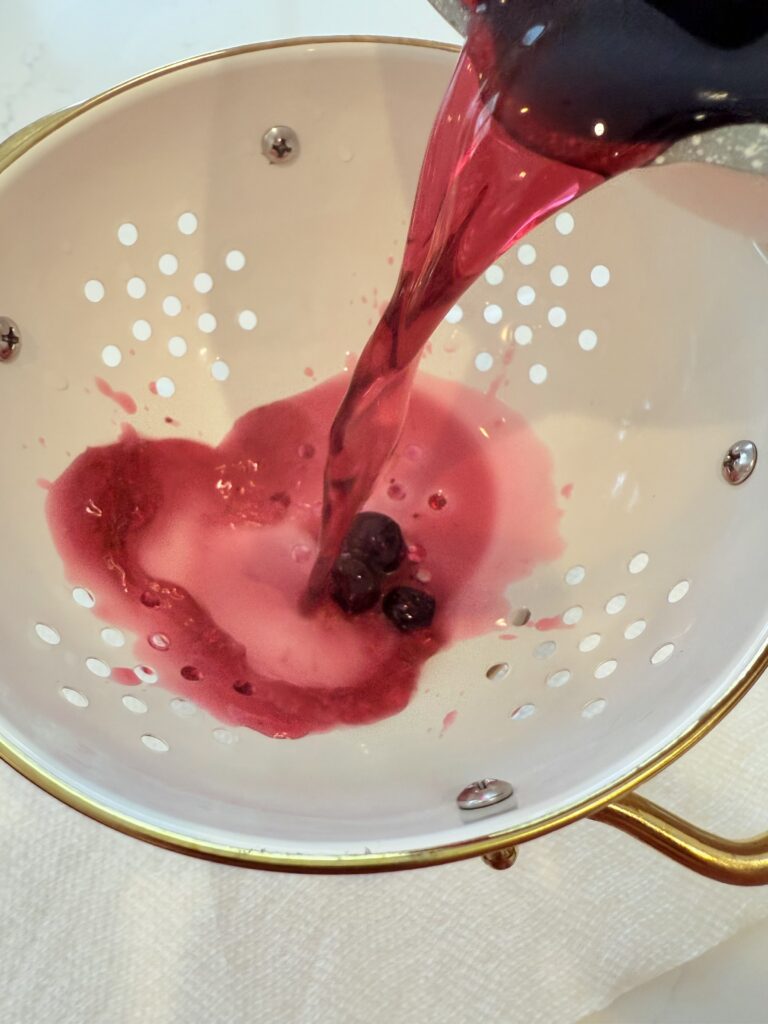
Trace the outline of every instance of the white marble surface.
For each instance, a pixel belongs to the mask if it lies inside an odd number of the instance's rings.
[[[133,0],[132,4],[108,3],[103,0],[0,0],[4,60],[0,61],[0,139],[43,114],[82,99],[106,87],[158,65],[165,64],[196,53],[257,40],[312,34],[376,33],[455,40],[455,36],[423,0],[275,0]],[[602,1013],[588,1019],[588,1024],[754,1024],[768,1021],[768,986],[764,966],[768,942],[768,923],[752,928],[698,959],[661,977],[624,996]]]

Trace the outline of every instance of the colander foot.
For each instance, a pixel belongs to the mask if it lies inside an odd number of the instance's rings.
[[[517,848],[513,846],[494,851],[483,856],[484,863],[496,870],[505,870],[513,866],[517,858]]]

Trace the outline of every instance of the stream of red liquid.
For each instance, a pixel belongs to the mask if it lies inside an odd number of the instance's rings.
[[[462,54],[434,125],[420,176],[400,274],[393,295],[354,369],[353,377],[332,425],[324,483],[324,505],[320,552],[310,579],[310,598],[319,599],[353,517],[366,500],[396,446],[406,419],[417,360],[428,338],[464,291],[492,262],[545,217],[604,180],[602,176],[537,155],[511,138],[492,115],[496,100],[480,90],[481,75],[468,47]],[[476,35],[472,53],[481,51]]]

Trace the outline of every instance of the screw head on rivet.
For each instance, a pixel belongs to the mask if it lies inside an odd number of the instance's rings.
[[[262,152],[271,164],[286,164],[295,160],[299,153],[299,140],[294,130],[287,126],[281,125],[267,129],[262,138]]]
[[[486,778],[472,783],[465,787],[459,794],[457,798],[457,804],[461,810],[476,810],[494,805],[507,799],[513,795],[514,790],[511,784],[503,780]]]
[[[18,353],[21,342],[21,335],[17,324],[11,319],[5,316],[0,315],[0,362],[7,362],[12,360]]]
[[[755,443],[749,440],[741,440],[732,445],[728,450],[722,462],[722,471],[724,479],[732,485],[738,485],[746,481],[751,475],[755,468],[757,460],[757,449]]]

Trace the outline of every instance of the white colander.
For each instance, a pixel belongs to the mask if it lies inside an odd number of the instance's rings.
[[[99,598],[66,577],[46,524],[41,480],[54,480],[84,447],[115,441],[123,413],[92,386],[95,376],[141,399],[132,425],[150,437],[179,436],[166,417],[181,421],[184,435],[216,444],[242,412],[310,386],[306,366],[320,379],[337,373],[370,332],[371,296],[392,290],[425,139],[455,61],[455,51],[431,44],[359,39],[304,41],[216,54],[157,72],[32,127],[0,147],[0,313],[19,325],[17,358],[0,363],[2,541],[0,584],[0,754],[55,795],[104,822],[157,843],[230,861],[300,869],[357,870],[427,864],[501,850],[586,814],[598,814],[729,880],[765,880],[763,850],[682,834],[680,824],[625,792],[679,754],[725,713],[760,673],[768,639],[768,555],[762,512],[768,502],[768,476],[760,466],[742,487],[726,483],[721,462],[734,441],[767,445],[765,325],[768,318],[768,189],[765,180],[700,166],[638,171],[599,189],[540,227],[477,282],[437,332],[425,370],[485,390],[502,368],[509,383],[498,395],[526,417],[553,453],[555,482],[562,491],[564,556],[511,587],[510,609],[563,617],[565,626],[549,633],[522,627],[514,644],[495,633],[442,651],[425,665],[418,691],[405,712],[375,724],[284,742],[222,724],[148,675],[129,690],[110,677],[111,667],[126,663],[135,639],[99,616]],[[485,777],[510,782],[515,795],[481,812],[459,810],[456,794]],[[262,134],[273,125],[288,125],[298,136],[299,155],[280,166],[263,158]]]

